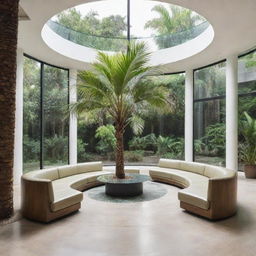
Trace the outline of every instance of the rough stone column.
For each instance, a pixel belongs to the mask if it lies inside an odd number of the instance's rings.
[[[23,52],[20,48],[17,51],[17,62],[16,83],[16,102],[15,123],[15,133],[14,154],[14,166],[13,170],[14,176],[14,184],[16,185],[20,184],[20,179],[22,174],[23,166],[23,60],[24,62]]]
[[[16,78],[16,60],[17,42],[18,20],[18,0],[1,0],[0,3],[0,67],[0,219],[9,218],[13,213],[13,166],[14,144],[15,114]]]

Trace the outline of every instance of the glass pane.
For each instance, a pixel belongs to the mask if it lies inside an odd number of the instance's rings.
[[[40,168],[40,63],[34,60],[24,57],[24,76],[23,109],[23,169],[24,173],[30,171],[35,170]]]
[[[78,44],[95,49],[109,51],[115,51],[126,50],[127,46],[127,0],[110,0],[106,1],[102,1],[83,4],[67,10],[59,14],[47,23],[51,29],[64,38]]]
[[[226,64],[227,63],[223,62],[222,63],[198,70],[194,72],[194,99],[198,99],[207,98],[218,96],[225,95],[225,68]]]
[[[238,91],[240,95],[239,98],[239,138],[239,146],[238,150],[239,156],[239,170],[243,170],[243,164],[240,158],[241,154],[241,147],[244,141],[244,139],[241,133],[242,129],[241,123],[245,118],[244,112],[247,112],[252,118],[256,118],[256,95],[251,93],[256,93],[256,51],[246,55],[240,58],[238,62]],[[242,95],[246,93],[248,95]]]
[[[160,114],[152,109],[148,109],[142,116],[145,122],[143,132],[139,136],[134,134],[131,127],[127,127],[124,137],[125,159],[125,164],[156,164],[160,157],[184,159],[184,82],[184,74],[178,75],[170,75],[151,77],[148,82],[164,84],[166,88],[170,91],[171,112],[164,114]],[[114,152],[114,147],[112,143],[114,136],[113,128],[109,119],[103,114],[95,117],[95,115],[89,116],[88,115],[80,116],[78,123],[78,162],[101,160],[106,164],[114,164],[115,157]]]
[[[238,90],[239,94],[244,93],[256,92],[256,52],[254,52],[247,55],[240,58],[239,57],[238,64]]]
[[[146,42],[151,51],[172,47],[183,43],[196,37],[208,28],[209,24],[203,17],[192,11],[182,7],[158,1],[136,0],[130,0],[131,4],[131,10],[130,14],[131,24],[131,37],[137,40]]]
[[[49,166],[63,165],[68,163],[68,135],[69,129],[68,124],[69,124],[67,116],[68,96],[68,71],[53,67],[52,66],[44,65],[43,82],[44,80],[43,97],[43,124],[44,128],[43,139],[43,164],[44,168],[51,167]]]
[[[195,161],[209,164],[218,165],[225,165],[225,99],[219,100],[211,100],[199,102],[194,102],[194,149]]]

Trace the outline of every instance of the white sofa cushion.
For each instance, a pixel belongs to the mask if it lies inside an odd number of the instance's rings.
[[[178,198],[179,200],[189,204],[193,205],[202,209],[208,210],[210,206],[210,204],[208,200],[207,199],[207,195],[208,189],[203,186],[192,186],[194,187],[189,187],[183,190],[178,192]]]
[[[51,204],[51,210],[55,212],[56,211],[63,209],[81,202],[83,199],[83,193],[69,187],[64,188],[66,189],[60,190],[54,190],[54,200]]]
[[[187,162],[183,161],[180,164],[180,169],[183,170],[195,173],[202,175],[204,175],[205,165],[203,164],[191,162]]]
[[[77,164],[76,166],[77,174],[89,172],[102,171],[103,166],[102,163],[103,162],[87,162],[89,163],[85,163]]]
[[[166,168],[177,169],[181,169],[180,166],[180,165],[182,161],[178,160],[164,159],[160,159],[158,165],[158,167]]]
[[[171,181],[176,182],[182,186],[183,187],[188,187],[190,183],[189,184],[189,180],[185,178],[180,175],[179,176],[180,170],[170,169],[165,168],[161,168],[153,167],[154,168],[150,168],[150,176],[154,177],[155,176],[156,176],[164,180],[165,179],[167,179]]]
[[[23,175],[24,178],[31,180],[42,179],[51,180],[51,181],[59,179],[58,170],[58,168],[53,168],[49,169],[41,170],[29,172]]]
[[[205,176],[206,176],[210,178],[230,178],[234,177],[234,171],[221,167],[217,166],[205,165],[204,177]]]
[[[179,200],[180,200],[203,209],[209,209],[210,205],[208,199],[208,185],[209,179],[206,177],[196,173],[180,170],[170,169],[166,168],[154,167],[149,169],[150,175],[165,179],[168,179],[172,181],[175,181],[180,184],[188,188],[182,189],[184,190],[179,191],[178,196]]]
[[[68,166],[63,166],[58,168],[59,176],[59,178],[63,178],[68,176],[75,175],[77,174],[77,170],[76,165],[66,165]]]
[[[51,207],[52,211],[57,211],[64,208],[77,203],[81,202],[83,198],[82,193],[76,190],[76,188],[79,188],[85,184],[92,182],[95,182],[98,176],[105,174],[109,174],[110,172],[103,171],[100,171],[96,172],[90,173],[85,173],[74,175],[69,176],[56,180],[52,182],[53,191],[54,195],[53,194],[54,199],[52,205],[51,203]]]

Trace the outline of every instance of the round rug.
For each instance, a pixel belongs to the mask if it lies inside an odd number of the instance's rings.
[[[149,181],[143,183],[143,194],[138,196],[122,198],[115,197],[109,196],[105,194],[105,186],[101,186],[93,188],[89,190],[88,191],[88,196],[92,199],[100,201],[108,202],[123,203],[129,203],[138,202],[149,201],[157,199],[167,194],[167,190],[164,185],[157,183]]]

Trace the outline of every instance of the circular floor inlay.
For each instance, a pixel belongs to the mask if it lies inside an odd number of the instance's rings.
[[[101,186],[90,189],[88,192],[89,197],[95,200],[103,201],[107,202],[124,203],[138,202],[149,201],[157,199],[163,196],[167,193],[167,190],[164,185],[157,183],[149,181],[148,181],[144,183],[143,188],[143,194],[138,196],[124,198],[112,197],[105,194],[105,186]]]

